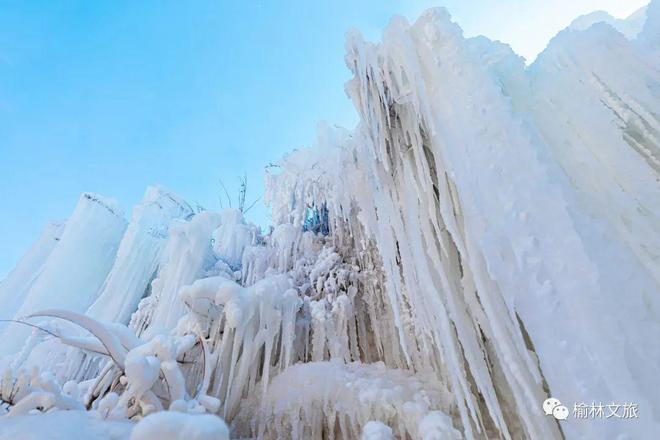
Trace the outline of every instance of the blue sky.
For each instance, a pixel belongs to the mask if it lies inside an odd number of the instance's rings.
[[[352,128],[358,119],[342,88],[349,75],[344,63],[344,33],[355,26],[369,39],[376,40],[392,15],[401,14],[414,19],[425,7],[446,6],[469,36],[482,34],[508,43],[527,58],[533,58],[555,33],[577,16],[600,8],[623,18],[645,4],[647,0],[476,0],[418,1],[388,0],[307,2],[145,1],[0,1],[0,271],[0,277],[7,273],[49,220],[67,218],[82,191],[91,191],[118,199],[129,216],[131,206],[138,202],[148,184],[158,183],[188,199],[211,209],[219,209],[220,177],[235,195],[239,175],[247,173],[251,200],[263,194],[262,168],[288,151],[311,144],[318,120]],[[267,210],[259,203],[249,214],[260,224],[268,223]]]

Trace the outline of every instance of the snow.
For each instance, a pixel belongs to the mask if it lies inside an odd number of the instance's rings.
[[[53,440],[69,440],[81,438],[83,432],[85,440],[128,440],[133,424],[127,421],[100,421],[95,413],[84,411],[56,411],[39,415],[27,415],[0,420],[0,440],[42,440],[46,439]]]
[[[150,187],[127,225],[117,206],[100,196],[85,194],[64,227],[50,226],[0,287],[1,311],[24,322],[3,327],[0,431],[22,438],[41,432],[29,420],[52,420],[54,434],[68,439],[86,425],[94,435],[126,439],[219,438],[471,439],[476,438],[644,438],[659,433],[660,352],[656,342],[660,336],[660,83],[660,1],[622,22],[599,12],[580,18],[557,36],[530,67],[505,44],[480,37],[466,39],[444,9],[427,10],[414,24],[395,16],[378,43],[366,42],[356,30],[346,36],[346,62],[354,77],[345,87],[362,120],[353,131],[321,124],[313,147],[292,152],[266,171],[266,200],[272,211],[273,227],[265,232],[248,222],[240,210],[199,211],[161,187]],[[549,396],[564,402],[636,402],[642,409],[640,419],[585,422],[572,417],[559,421],[544,414],[542,404]]]
[[[460,432],[454,429],[451,422],[445,414],[434,410],[424,417],[420,423],[420,437],[424,440],[452,440],[461,438]]]
[[[6,419],[1,422],[0,440],[13,440],[17,439],[26,440],[68,440],[80,438],[83,432],[85,440],[229,440],[228,427],[219,417],[210,415],[189,415],[173,412],[162,412],[148,416],[136,424],[127,421],[109,420],[103,420],[97,412],[75,411],[56,411],[40,415],[25,415]]]
[[[380,422],[376,421],[371,421],[366,423],[363,429],[362,434],[361,440],[392,440],[394,439],[392,431],[388,426]]]
[[[130,440],[229,440],[229,432],[227,426],[219,417],[207,414],[205,415],[190,415],[174,412],[160,412],[148,416],[140,421],[135,427],[131,433]]]

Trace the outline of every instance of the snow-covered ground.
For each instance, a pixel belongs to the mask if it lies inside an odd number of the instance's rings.
[[[578,18],[529,66],[504,44],[481,37],[466,39],[444,9],[429,10],[414,23],[394,17],[379,43],[366,42],[356,30],[348,33],[346,62],[354,77],[345,87],[362,119],[353,131],[319,125],[317,145],[288,155],[265,173],[274,228],[265,232],[246,221],[240,210],[200,211],[161,187],[149,187],[127,222],[119,206],[102,196],[84,193],[68,221],[50,225],[0,287],[0,323],[0,440],[99,438],[140,440],[250,438],[426,439],[483,438],[657,438],[660,434],[660,146],[660,0],[624,21],[599,12]],[[621,406],[618,416],[581,417],[579,403]],[[564,404],[560,417],[545,414],[542,402],[551,396]]]
[[[133,423],[126,421],[102,421],[89,411],[55,411],[50,413],[37,415],[24,415],[4,419],[1,424],[0,435],[0,440],[14,440],[18,439],[25,440],[68,440],[82,438],[89,440],[123,440],[129,438]]]

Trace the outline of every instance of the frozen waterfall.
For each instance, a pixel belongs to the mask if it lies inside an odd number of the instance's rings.
[[[65,225],[50,225],[0,287],[1,317],[16,320],[0,327],[4,369],[0,381],[0,426],[16,416],[52,408],[93,411],[109,422],[143,420],[159,430],[158,412],[213,413],[225,420],[202,425],[219,437],[274,439],[475,439],[648,438],[660,435],[660,161],[660,1],[624,22],[599,13],[580,18],[557,36],[530,67],[507,46],[482,37],[466,38],[444,9],[427,10],[414,24],[394,17],[378,43],[367,42],[356,30],[347,34],[346,64],[354,76],[345,88],[361,117],[354,131],[320,124],[315,146],[290,153],[266,172],[266,200],[272,211],[273,228],[265,232],[247,221],[240,210],[200,211],[161,187],[150,187],[127,223],[115,202],[86,193]],[[583,421],[573,417],[560,421],[543,413],[542,402],[552,395],[573,411],[573,402],[636,402],[640,418]],[[170,422],[188,426],[190,419],[178,414]]]

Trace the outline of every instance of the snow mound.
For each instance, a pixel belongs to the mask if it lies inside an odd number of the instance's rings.
[[[375,421],[370,421],[364,426],[363,430],[361,440],[394,440],[392,429],[386,425],[381,422]]]
[[[128,440],[134,424],[127,421],[101,421],[94,412],[84,411],[57,411],[38,415],[26,415],[0,420],[0,440],[71,440],[83,438],[87,440]]]
[[[216,416],[208,414],[196,415],[192,415],[168,411],[164,411],[158,413],[152,414],[144,418],[134,427],[130,436],[130,440],[229,440],[229,431],[226,425],[222,419]]]

